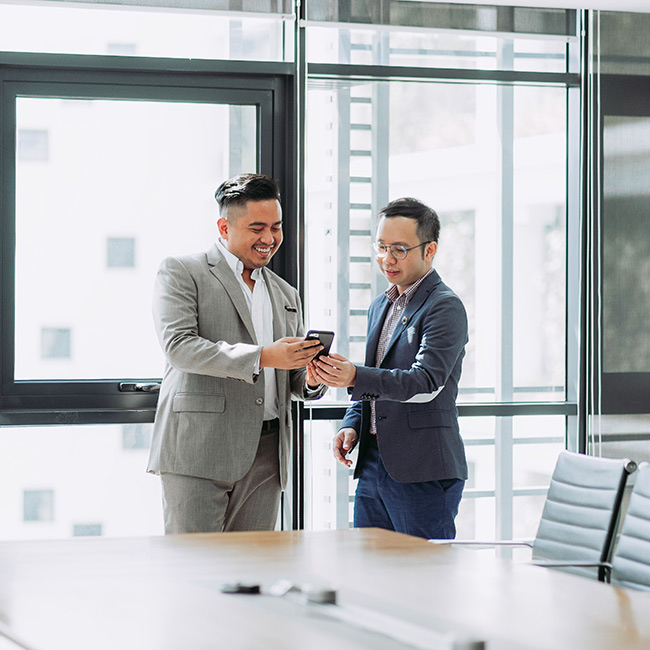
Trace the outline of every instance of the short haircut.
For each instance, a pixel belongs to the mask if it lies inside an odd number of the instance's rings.
[[[275,180],[264,174],[245,173],[233,177],[223,182],[215,192],[215,198],[219,206],[220,214],[224,215],[230,207],[244,207],[249,201],[275,200],[281,201],[280,190]]]
[[[440,231],[440,221],[436,212],[425,204],[415,198],[407,197],[403,197],[392,201],[379,211],[379,218],[403,217],[413,219],[417,221],[417,227],[416,232],[420,242],[438,242]]]

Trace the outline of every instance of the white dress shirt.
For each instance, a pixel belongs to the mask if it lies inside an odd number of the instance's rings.
[[[261,269],[254,269],[251,273],[251,278],[255,283],[252,291],[243,278],[244,265],[241,260],[228,250],[220,238],[216,242],[240,285],[247,304],[250,310],[258,346],[268,346],[274,341],[273,334],[273,318],[272,305],[266,284]],[[277,382],[274,368],[267,367],[262,369],[264,373],[265,391],[265,399],[264,420],[270,420],[279,417]]]

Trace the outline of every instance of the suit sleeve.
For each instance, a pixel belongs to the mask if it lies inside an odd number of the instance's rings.
[[[392,359],[392,365],[399,366],[399,360],[403,361],[403,367],[381,368],[358,366],[356,382],[351,395],[353,400],[387,400],[401,402],[429,402],[443,389],[467,342],[468,332],[467,318],[464,306],[458,297],[453,294],[447,294],[437,301],[423,317],[418,339],[412,343],[398,343],[398,350]],[[408,340],[408,332],[401,334]],[[413,347],[412,351],[408,349],[409,344]]]
[[[361,433],[362,419],[362,402],[357,401],[347,409],[344,417],[338,430],[348,427],[352,428],[359,434]]]
[[[155,280],[153,306],[154,323],[159,341],[168,362],[175,369],[186,372],[239,380],[254,384],[255,379],[254,372],[261,348],[256,345],[243,343],[231,344],[224,341],[212,341],[199,335],[198,292],[197,286],[190,272],[181,261],[174,258],[168,258],[162,262]]]

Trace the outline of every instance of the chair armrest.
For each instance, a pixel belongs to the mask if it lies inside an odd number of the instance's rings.
[[[611,582],[611,571],[612,567],[611,563],[605,562],[568,561],[536,559],[530,562],[532,565],[547,568],[599,568],[598,577],[599,581],[609,583]]]
[[[532,548],[532,542],[521,540],[492,540],[488,541],[474,540],[456,540],[434,539],[430,539],[426,541],[436,544],[441,545],[481,546],[487,546],[491,547],[496,546],[524,546]]]

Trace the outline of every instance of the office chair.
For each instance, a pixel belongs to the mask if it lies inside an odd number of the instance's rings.
[[[533,563],[593,577],[603,577],[606,569],[600,564],[610,561],[619,520],[622,498],[628,477],[636,468],[636,464],[628,459],[610,459],[563,451],[559,456],[551,480],[537,533],[533,543],[504,540],[488,542],[474,541],[428,540],[439,544],[484,546],[489,545],[509,546],[522,545],[531,546]]]

